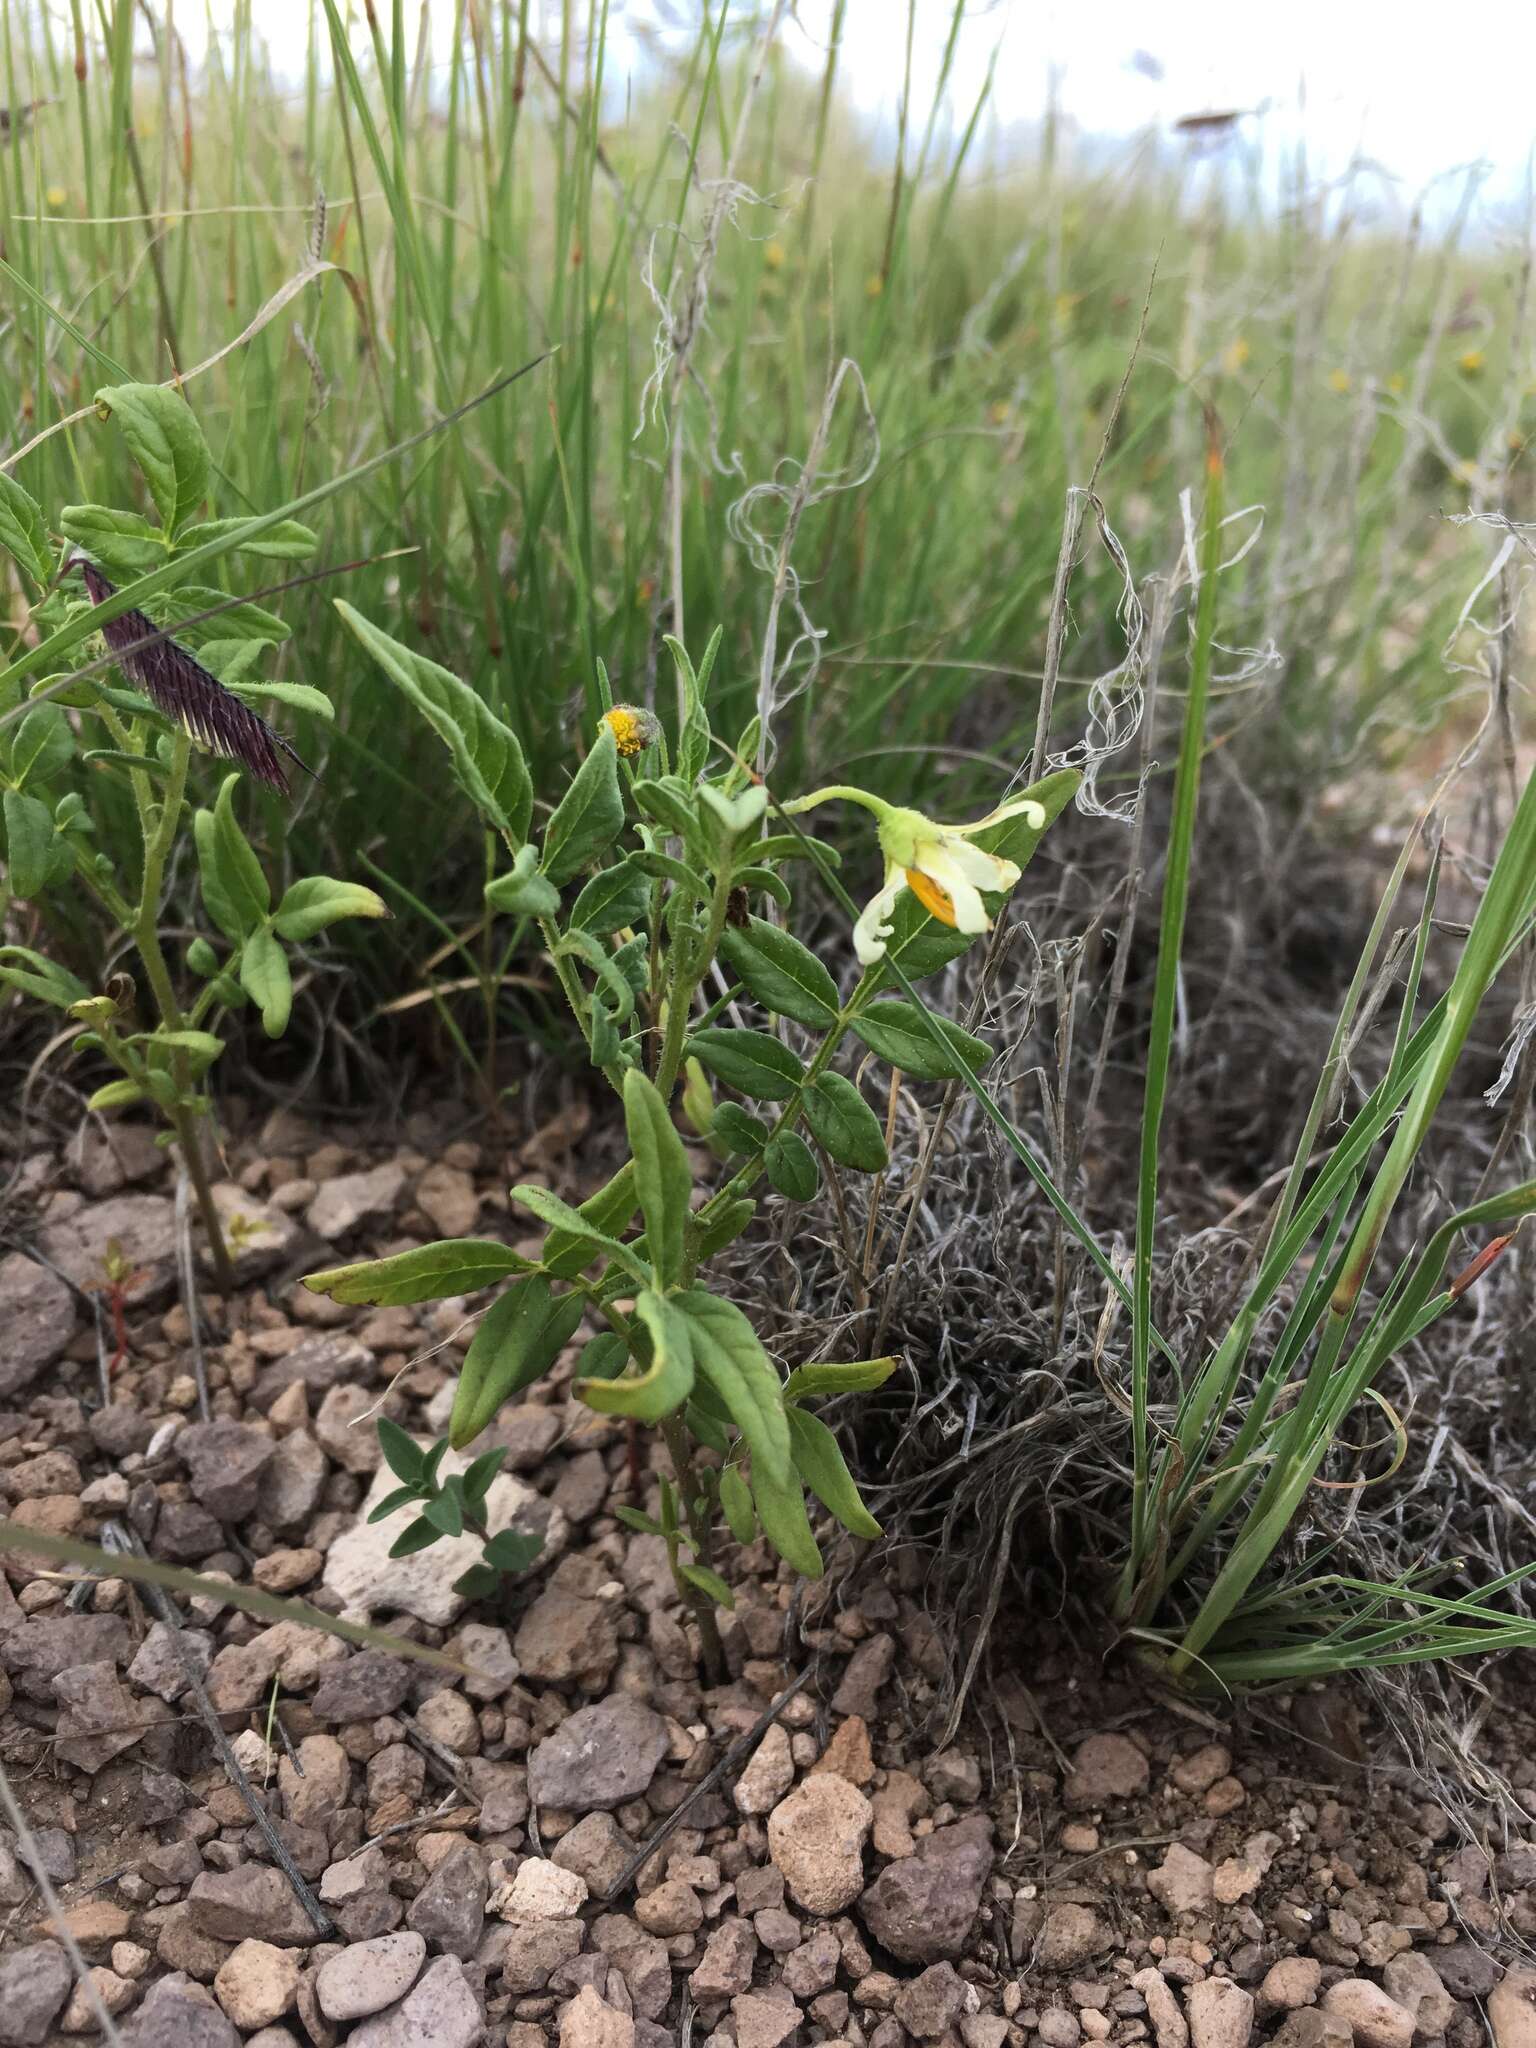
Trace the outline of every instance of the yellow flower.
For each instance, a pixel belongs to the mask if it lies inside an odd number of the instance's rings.
[[[53,210],[59,210],[67,204],[69,197],[67,189],[58,185],[54,185],[47,188],[45,195],[45,201],[48,207]]]
[[[1400,395],[1406,390],[1406,379],[1401,372],[1394,371],[1388,375],[1385,381],[1387,391],[1393,395]]]
[[[1340,395],[1347,395],[1352,387],[1352,380],[1349,372],[1341,366],[1331,371],[1327,380],[1330,389]]]
[[[786,253],[782,244],[775,238],[765,244],[763,253],[766,266],[773,271],[783,267],[786,260]]]
[[[1245,337],[1237,336],[1229,343],[1222,354],[1222,366],[1226,373],[1234,375],[1240,372],[1250,359],[1251,349]]]
[[[629,705],[616,705],[604,714],[601,723],[613,733],[619,755],[628,758],[634,757],[654,743],[660,733],[660,724],[654,715],[642,708]]]
[[[884,292],[884,278],[878,273],[873,273],[867,280],[865,288],[866,296],[871,299],[879,298]]]
[[[1004,400],[997,400],[989,407],[989,418],[992,425],[998,427],[1006,425],[1010,417],[1011,411],[1009,403]]]
[[[1484,368],[1486,360],[1484,351],[1480,348],[1471,348],[1462,353],[1458,359],[1458,367],[1464,374],[1474,376],[1480,374]]]
[[[853,930],[854,949],[861,965],[868,968],[883,958],[893,929],[892,916],[901,893],[909,889],[933,918],[969,936],[992,928],[982,894],[1003,894],[1015,887],[1021,872],[1015,863],[992,854],[972,843],[980,831],[1021,816],[1034,831],[1043,830],[1047,819],[1042,805],[1027,797],[1013,798],[980,820],[964,825],[943,825],[914,810],[889,805],[861,790],[835,784],[783,806],[787,813],[803,812],[835,797],[855,802],[874,812],[885,867],[883,884],[858,917]]]

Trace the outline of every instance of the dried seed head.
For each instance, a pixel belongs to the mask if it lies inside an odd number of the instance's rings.
[[[306,766],[291,745],[257,713],[141,611],[129,610],[102,625],[103,637],[123,673],[143,690],[161,713],[177,722],[193,740],[221,758],[237,761],[260,780],[286,794],[289,785],[284,755],[302,768]],[[100,604],[115,593],[115,587],[94,563],[79,555],[70,566],[80,566],[92,604]]]

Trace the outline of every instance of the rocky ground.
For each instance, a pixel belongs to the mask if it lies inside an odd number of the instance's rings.
[[[473,2048],[660,2048],[663,2043],[1050,2048],[1153,2042],[1157,2048],[1412,2048],[1415,2043],[1535,2048],[1536,1848],[1510,1838],[1470,1846],[1343,1700],[1314,1695],[1227,1723],[1152,1699],[1030,1623],[1020,1659],[946,1748],[931,1733],[942,1662],[913,1559],[835,1550],[827,1582],[798,1594],[765,1549],[729,1550],[728,1684],[703,1686],[659,1543],[614,1518],[632,1485],[622,1432],[570,1400],[558,1372],[490,1433],[509,1450],[491,1520],[543,1531],[545,1550],[502,1609],[466,1611],[451,1582],[472,1558],[448,1543],[399,1562],[363,1516],[387,1485],[370,1416],[378,1406],[424,1438],[443,1424],[471,1306],[346,1311],[294,1286],[341,1249],[362,1256],[453,1233],[507,1234],[507,1158],[418,1123],[412,1148],[360,1152],[284,1112],[235,1147],[219,1197],[238,1249],[243,1291],[209,1309],[202,1420],[163,1154],[132,1130],[28,1161],[9,1224],[84,1291],[116,1281],[128,1343],[102,1402],[96,1329],[68,1284],[17,1252],[0,1261],[0,1499],[12,1521],[92,1540],[117,1520],[157,1558],[297,1597],[447,1650],[469,1679],[202,1598],[163,1618],[123,1579],[80,1588],[21,1548],[0,1552],[0,1753],[28,1826],[0,1832],[0,2043],[67,2042],[101,2029],[50,1917],[45,1878],[122,2040],[139,2048]],[[1496,1727],[1500,1763],[1536,1813],[1531,1722],[1514,1708]],[[576,1127],[568,1117],[526,1147],[516,1173],[562,1179]],[[197,1701],[199,1684],[229,1735],[251,1799],[217,1755]],[[263,1808],[326,1924],[318,1926],[255,1821]],[[804,1675],[775,1721],[768,1704]]]

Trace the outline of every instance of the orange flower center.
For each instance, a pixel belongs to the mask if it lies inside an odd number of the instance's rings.
[[[914,868],[904,869],[907,885],[932,917],[953,928],[957,922],[953,902],[947,891],[924,872]]]

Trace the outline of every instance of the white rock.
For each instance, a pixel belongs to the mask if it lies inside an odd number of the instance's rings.
[[[1189,2028],[1169,1983],[1155,1967],[1147,1967],[1136,1973],[1131,1980],[1132,1988],[1141,1994],[1146,2003],[1159,2048],[1188,2048]]]
[[[520,1865],[511,1884],[504,1887],[505,1899],[493,1908],[504,1919],[560,1920],[574,1917],[589,1896],[587,1881],[576,1872],[542,1857],[530,1857]]]
[[[466,1608],[466,1599],[454,1591],[454,1581],[480,1560],[482,1543],[472,1535],[442,1540],[413,1555],[393,1560],[387,1554],[406,1524],[410,1510],[370,1526],[367,1516],[400,1482],[388,1468],[381,1465],[359,1510],[357,1525],[333,1542],[327,1554],[322,1584],[342,1601],[349,1616],[366,1617],[376,1611],[403,1611],[432,1626],[450,1626]],[[569,1534],[566,1517],[518,1478],[501,1472],[491,1483],[485,1513],[493,1533],[513,1526],[528,1532],[545,1531],[545,1546],[530,1569],[539,1572],[563,1551]],[[438,1468],[440,1479],[468,1470],[474,1454],[446,1451]],[[421,1448],[430,1448],[430,1439],[419,1438]]]
[[[323,1963],[316,1975],[315,1993],[322,2012],[332,2021],[350,2021],[378,2012],[406,1994],[417,1979],[426,1957],[426,1940],[419,1932],[402,1930],[350,1945]]]
[[[1536,1971],[1512,1967],[1488,1997],[1487,2010],[1497,2048],[1536,2048]]]
[[[738,1778],[733,1791],[734,1804],[743,1815],[757,1816],[769,1814],[788,1793],[795,1780],[795,1768],[789,1732],[776,1721],[769,1728]]]
[[[1185,2002],[1193,2048],[1247,2048],[1253,2031],[1254,1998],[1230,1979],[1210,1978],[1188,1987]]]
[[[1415,2029],[1414,2016],[1372,1981],[1361,1978],[1345,1978],[1331,1985],[1322,1998],[1322,2009],[1343,2019],[1350,2027],[1358,2048],[1410,2048]]]

